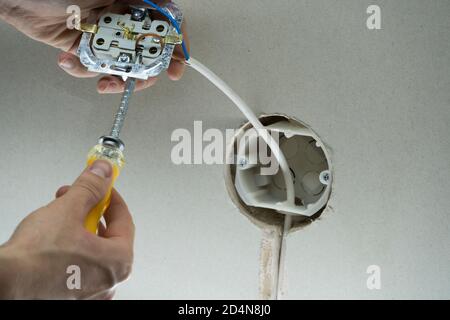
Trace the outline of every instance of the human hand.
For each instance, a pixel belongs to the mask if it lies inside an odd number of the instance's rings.
[[[81,36],[81,31],[67,29],[67,20],[69,16],[66,12],[67,7],[71,5],[78,5],[81,10],[81,17],[83,22],[89,17],[94,17],[96,21],[103,14],[107,12],[123,12],[131,4],[146,5],[142,0],[47,0],[43,1],[29,0],[0,0],[0,17],[31,38],[63,50],[58,59],[58,65],[70,75],[80,78],[90,78],[98,76],[98,73],[89,72],[80,62],[76,54]],[[107,75],[100,78],[97,84],[98,93],[120,93],[124,91],[125,83],[118,77]],[[181,79],[185,70],[185,64],[173,59],[167,72],[169,78],[175,81]],[[158,78],[150,78],[146,80],[137,80],[136,92],[153,86]],[[177,45],[173,54],[178,57],[183,57],[182,47]],[[185,23],[183,23],[182,28],[184,38],[189,49],[189,43],[186,32]],[[155,0],[160,5],[171,0]]]
[[[91,209],[103,198],[112,182],[112,167],[107,161],[97,161],[83,172],[73,185],[63,187],[58,190],[54,201],[32,213],[21,222],[8,242],[0,247],[0,298],[9,299],[108,299],[112,298],[114,286],[127,279],[131,271],[133,256],[134,226],[132,218],[124,201],[114,189],[112,193],[111,205],[104,215],[106,226],[100,224],[99,235],[95,235],[84,229],[84,221]],[[72,275],[67,273],[70,266],[78,266],[80,273],[80,289],[70,290],[68,284],[68,278]]]

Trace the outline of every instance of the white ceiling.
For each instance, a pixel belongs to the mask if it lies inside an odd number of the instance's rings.
[[[250,0],[246,1],[184,0],[183,5],[188,20],[193,56],[204,62],[230,83],[257,112],[278,112],[293,116],[309,124],[329,146],[335,171],[334,188],[330,206],[319,221],[289,236],[286,257],[286,298],[450,298],[450,128],[450,1],[422,1],[416,0],[376,1],[382,8],[383,30],[370,31],[365,27],[366,9],[373,1],[350,0],[344,1]],[[173,83],[163,77],[155,87],[134,97],[124,131],[128,163],[117,185],[132,210],[137,228],[135,269],[132,278],[117,290],[117,298],[258,298],[260,231],[238,212],[229,199],[223,183],[223,166],[175,166],[170,162],[171,132],[178,128],[192,128],[194,120],[204,120],[204,128],[236,128],[245,120],[218,91],[190,69],[181,82]],[[0,165],[0,198],[2,217],[0,241],[6,240],[22,217],[50,200],[59,185],[71,183],[83,168],[86,152],[110,126],[120,96],[99,96],[95,90],[95,80],[73,79],[56,66],[57,51],[24,37],[5,24],[0,24],[0,96],[1,160]],[[379,265],[382,272],[382,290],[370,291],[366,286],[368,265]]]

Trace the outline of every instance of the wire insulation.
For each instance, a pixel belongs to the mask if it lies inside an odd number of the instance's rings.
[[[191,57],[189,61],[186,61],[186,64],[196,70],[211,82],[229,98],[232,100],[257,131],[260,136],[261,136],[272,151],[281,168],[286,186],[287,198],[287,202],[294,204],[295,202],[295,195],[294,184],[290,169],[286,159],[278,144],[270,134],[260,134],[263,132],[267,132],[267,130],[252,110],[233,89],[232,89],[221,79],[209,69],[197,60]]]
[[[259,120],[252,110],[240,97],[237,93],[233,90],[221,79],[205,66],[195,59],[190,57],[186,44],[183,38],[182,47],[185,59],[184,63],[197,71],[210,81],[228,97],[232,100],[261,136],[272,151],[281,168],[286,186],[287,198],[287,202],[291,203],[295,203],[295,195],[294,184],[290,169],[286,159],[278,144],[267,131],[264,126]],[[170,20],[179,35],[182,35],[182,31],[178,23],[168,10],[162,8],[150,0],[142,0]],[[265,135],[261,133],[265,131]],[[182,59],[175,59],[179,61]]]

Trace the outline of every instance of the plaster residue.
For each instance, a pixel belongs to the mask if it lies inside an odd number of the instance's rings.
[[[264,230],[261,242],[260,255],[259,289],[261,299],[266,300],[276,300],[278,295],[279,277],[279,260],[281,247],[280,246],[282,241],[281,236],[281,228],[270,228]]]

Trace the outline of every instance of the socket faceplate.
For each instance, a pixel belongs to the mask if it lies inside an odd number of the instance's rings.
[[[176,29],[166,21],[158,20],[152,20],[150,15],[151,9],[134,7],[126,14],[108,13],[102,16],[98,22],[98,28],[96,33],[83,32],[78,51],[81,62],[89,71],[120,76],[124,78],[130,77],[145,80],[151,77],[155,77],[168,68],[170,64],[175,46],[175,44],[164,43],[160,40],[167,36],[177,34]],[[183,14],[175,3],[167,3],[163,9],[170,13],[178,23],[182,24]],[[138,12],[142,12],[142,16],[136,17]]]

